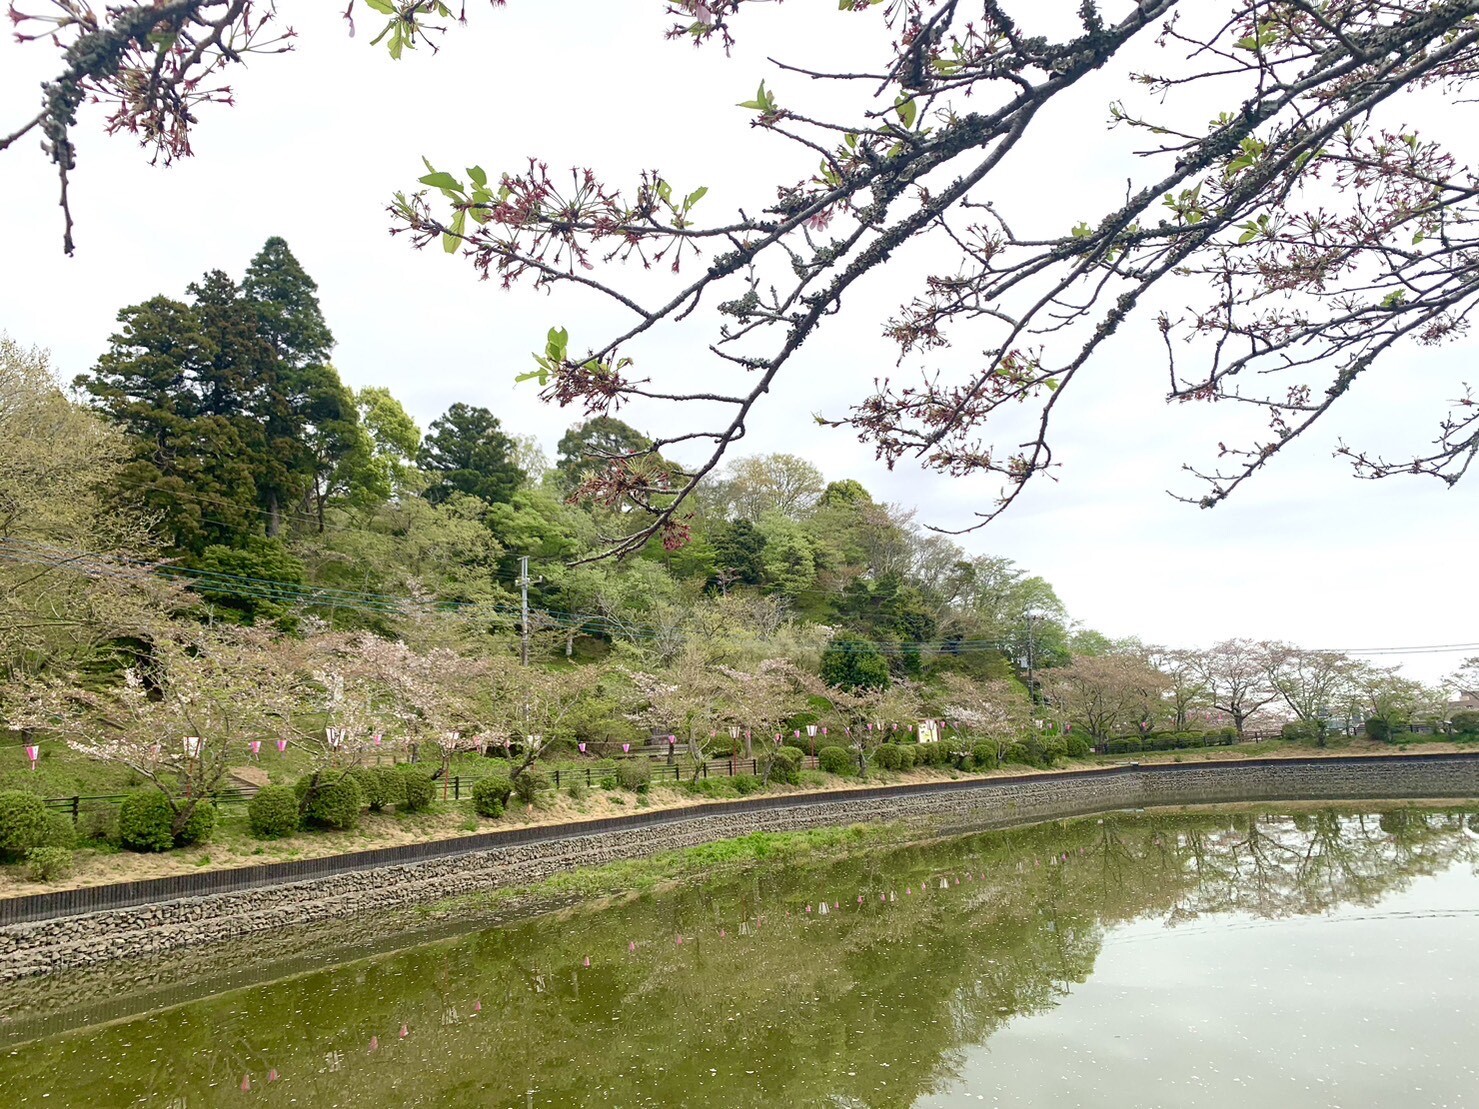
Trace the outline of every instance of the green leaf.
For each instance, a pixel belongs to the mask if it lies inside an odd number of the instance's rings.
[[[467,172],[470,179],[480,188],[486,188],[487,184],[487,176],[486,171],[479,166],[468,167]]]
[[[387,0],[364,0],[365,4],[372,9],[386,15],[393,16],[397,14],[393,5]]]
[[[1399,288],[1392,291],[1381,301],[1381,306],[1389,309],[1399,307],[1405,300],[1406,294],[1405,290]]]
[[[692,192],[685,198],[684,205],[685,208],[690,208],[694,205],[706,195],[708,191],[708,187],[702,186]]]
[[[460,209],[454,215],[449,232],[444,232],[442,238],[443,246],[445,253],[455,253],[461,244],[465,228],[467,214],[465,209]]]
[[[773,94],[766,89],[763,79],[758,88],[755,99],[739,103],[738,106],[767,113],[774,112],[777,106]]]
[[[422,176],[418,180],[423,184],[440,189],[456,191],[461,191],[462,187],[461,183],[447,171],[438,171]]]
[[[902,96],[896,101],[895,107],[901,122],[906,130],[912,130],[918,111],[917,105],[912,97]]]

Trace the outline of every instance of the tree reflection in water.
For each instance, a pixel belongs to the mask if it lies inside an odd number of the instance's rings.
[[[749,871],[592,910],[572,909],[182,1004],[165,1011],[23,1044],[0,1060],[0,1086],[11,1103],[115,1105],[139,1099],[206,1106],[250,1098],[269,1104],[575,1105],[579,1104],[906,1105],[952,1076],[964,1051],[1016,1016],[1046,1011],[1091,974],[1107,930],[1131,920],[1160,919],[1168,926],[1225,914],[1278,918],[1376,902],[1418,877],[1479,862],[1479,821],[1466,812],[1400,809],[1378,812],[1116,814],[922,844],[801,867],[780,858]],[[44,1014],[30,1010],[9,1030],[13,1039]]]

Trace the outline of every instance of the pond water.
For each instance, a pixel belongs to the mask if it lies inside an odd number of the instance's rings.
[[[771,859],[743,872],[602,907],[542,915],[187,1001],[161,1010],[26,1039],[39,1014],[10,1007],[0,1070],[0,1105],[601,1106],[1109,1106],[1479,1106],[1479,816],[1455,810],[1406,810],[1120,814],[888,849],[826,862]],[[253,937],[241,945],[259,953],[273,939]]]

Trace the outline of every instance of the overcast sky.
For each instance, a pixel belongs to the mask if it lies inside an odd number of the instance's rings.
[[[181,296],[187,283],[213,267],[238,276],[265,238],[281,234],[316,281],[338,344],[334,362],[349,385],[388,385],[423,426],[455,400],[490,406],[513,432],[536,435],[548,453],[576,415],[540,405],[531,385],[514,386],[549,325],[565,325],[581,351],[625,321],[604,306],[566,293],[505,292],[439,252],[419,254],[388,234],[384,207],[394,190],[413,186],[424,154],[441,168],[517,169],[531,155],[557,166],[590,165],[622,183],[655,166],[681,190],[710,187],[699,213],[714,221],[773,199],[775,183],[812,172],[736,107],[764,76],[785,102],[819,103],[823,93],[799,77],[776,74],[766,55],[813,63],[877,57],[872,16],[840,16],[832,0],[797,0],[749,18],[734,56],[665,41],[658,0],[515,0],[494,12],[473,0],[469,27],[451,31],[441,56],[410,56],[395,64],[369,42],[367,11],[351,41],[332,3],[280,0],[282,14],[301,34],[293,55],[257,59],[233,80],[236,107],[203,109],[191,161],[153,168],[129,140],[84,130],[74,184],[78,255],[64,258],[54,176],[31,140],[0,156],[4,227],[0,327],[21,342],[49,348],[64,378],[88,368],[105,347],[119,308],[158,293]],[[1174,501],[1165,490],[1197,493],[1179,471],[1183,461],[1208,463],[1235,414],[1207,406],[1167,406],[1155,331],[1148,315],[1106,347],[1059,409],[1057,482],[1040,481],[1006,517],[959,541],[971,551],[1007,556],[1051,581],[1075,618],[1110,635],[1187,646],[1240,635],[1349,649],[1476,641],[1473,564],[1479,545],[1479,476],[1451,491],[1430,478],[1357,482],[1331,452],[1338,438],[1420,450],[1462,380],[1473,380],[1473,340],[1436,351],[1405,351],[1354,390],[1333,415],[1227,504],[1208,512]],[[849,302],[847,316],[811,340],[753,421],[744,452],[789,451],[812,459],[830,479],[856,477],[879,498],[918,508],[919,520],[951,528],[992,503],[996,482],[947,479],[907,465],[890,474],[847,432],[817,428],[810,413],[841,414],[876,376],[893,373],[896,350],[878,334],[881,315],[915,291],[911,282],[933,259],[907,256]],[[1125,90],[1107,73],[1041,123],[1042,135],[1016,155],[1010,184],[991,197],[1054,234],[1100,209],[1086,199],[1124,190],[1125,136],[1104,129],[1105,105]],[[0,132],[30,113],[54,53],[0,42]],[[701,331],[668,334],[641,352],[660,376],[707,372]],[[1433,680],[1461,661],[1458,653],[1406,656],[1404,673]],[[623,412],[636,425],[671,432],[658,413]]]

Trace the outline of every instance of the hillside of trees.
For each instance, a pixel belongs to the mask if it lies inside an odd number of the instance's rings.
[[[1074,622],[1048,582],[1006,559],[976,555],[914,525],[908,508],[879,502],[863,485],[785,453],[739,458],[702,487],[682,521],[686,542],[654,541],[624,561],[594,558],[658,490],[686,478],[639,430],[609,416],[573,424],[549,453],[482,406],[456,402],[423,430],[388,389],[346,387],[332,361],[334,339],[310,278],[281,239],[272,238],[238,278],[221,271],[118,312],[118,329],[94,366],[64,388],[40,352],[0,338],[0,700],[11,733],[6,778],[23,781],[20,747],[44,743],[126,768],[160,787],[183,830],[193,807],[265,741],[312,751],[324,767],[388,743],[438,755],[504,749],[515,780],[550,752],[642,746],[653,735],[671,736],[694,765],[741,745],[746,755],[812,725],[865,766],[875,746],[922,719],[941,719],[961,749],[1044,762],[1095,746],[1273,727],[1320,742],[1331,732],[1479,731],[1479,716],[1450,712],[1446,694],[1338,653],[1237,640],[1193,652],[1109,639]],[[593,490],[589,478],[620,456],[642,457],[642,491]],[[524,560],[529,567],[527,624],[521,615]],[[1457,687],[1479,686],[1471,665]]]

